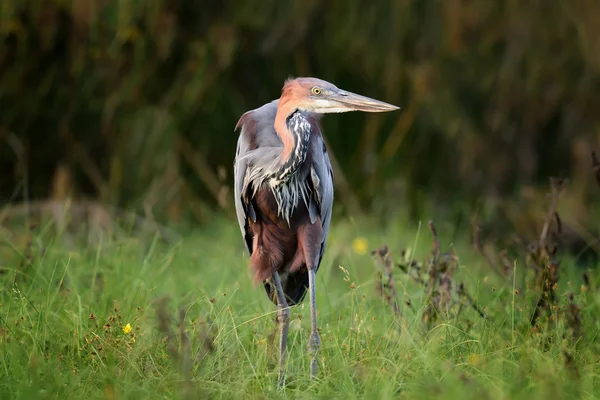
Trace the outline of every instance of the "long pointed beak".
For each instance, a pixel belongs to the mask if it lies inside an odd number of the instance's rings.
[[[331,99],[341,104],[349,110],[368,112],[384,112],[398,110],[400,107],[387,103],[350,92],[341,90],[331,96]]]

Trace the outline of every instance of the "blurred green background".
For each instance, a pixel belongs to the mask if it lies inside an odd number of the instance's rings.
[[[73,198],[73,203],[91,201],[134,211],[161,222],[201,224],[217,212],[232,215],[232,166],[237,136],[233,129],[240,115],[279,96],[283,81],[289,76],[314,76],[330,81],[339,87],[401,106],[401,112],[368,115],[356,113],[325,117],[323,126],[336,171],[337,212],[385,216],[403,211],[418,220],[428,209],[463,220],[476,211],[491,214],[502,203],[504,219],[517,226],[527,207],[523,202],[543,198],[550,175],[570,178],[566,218],[589,228],[589,213],[598,200],[589,157],[600,139],[600,4],[596,1],[379,0],[375,1],[347,0],[255,0],[233,1],[209,0],[1,0],[0,5],[0,201],[5,204]],[[510,214],[509,200],[521,211]]]

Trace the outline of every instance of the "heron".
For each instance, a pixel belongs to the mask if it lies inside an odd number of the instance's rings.
[[[319,122],[323,114],[354,111],[381,112],[396,110],[400,107],[340,89],[327,81],[310,77],[288,78],[284,83],[280,97],[258,108],[244,112],[233,130],[239,133],[234,164],[234,203],[242,236],[250,258],[249,265],[256,286],[262,282],[269,299],[277,306],[277,319],[279,326],[279,360],[278,383],[283,384],[290,313],[289,308],[302,302],[307,291],[309,292],[311,329],[308,343],[310,358],[310,378],[315,379],[317,372],[317,355],[320,348],[320,336],[317,328],[316,275],[324,254],[331,220],[334,195],[333,171]]]

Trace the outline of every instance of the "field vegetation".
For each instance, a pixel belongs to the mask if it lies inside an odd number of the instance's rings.
[[[594,0],[572,2],[457,0],[288,0],[202,1],[180,0],[0,0],[0,398],[81,399],[168,398],[398,398],[523,399],[600,397],[600,305],[598,269],[600,198],[600,164],[592,151],[600,149],[600,51],[600,5]],[[380,114],[351,113],[325,117],[322,122],[334,172],[336,200],[327,251],[318,274],[318,311],[322,343],[317,381],[308,380],[308,304],[293,307],[286,388],[277,389],[277,313],[261,287],[253,287],[247,268],[248,260],[233,213],[232,174],[237,135],[233,130],[240,115],[278,97],[284,80],[290,76],[317,76],[345,89],[401,106],[400,112]]]
[[[537,241],[496,254],[487,253],[478,234],[452,241],[446,239],[451,224],[424,223],[413,228],[400,218],[382,230],[379,221],[342,219],[334,224],[328,251],[318,275],[318,308],[322,343],[319,379],[311,382],[308,377],[308,306],[293,307],[286,388],[277,389],[277,339],[276,311],[261,287],[253,288],[237,226],[224,219],[182,237],[153,234],[123,222],[106,231],[68,223],[61,233],[52,220],[29,227],[27,234],[2,242],[3,267],[0,314],[1,319],[0,392],[3,398],[443,398],[596,398],[598,390],[599,280],[595,269],[578,266],[573,256],[557,247],[562,225],[555,206],[567,182],[552,179],[552,193]]]

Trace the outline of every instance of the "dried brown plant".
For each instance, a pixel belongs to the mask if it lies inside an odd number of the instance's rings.
[[[183,378],[183,389],[187,397],[193,398],[192,392],[196,389],[192,386],[193,371],[194,367],[202,362],[207,354],[214,352],[214,331],[209,328],[210,323],[205,323],[201,324],[199,332],[197,336],[200,346],[197,356],[192,359],[192,343],[186,327],[186,312],[184,308],[179,308],[177,321],[178,335],[171,329],[170,322],[172,318],[167,310],[168,297],[163,297],[157,301],[157,309],[158,329],[162,333],[165,344],[169,356],[177,366],[179,372]]]
[[[400,313],[392,268],[392,259],[387,245],[383,245],[379,250],[372,251],[372,255],[377,256],[376,261],[381,266],[381,270],[378,273],[378,281],[376,285],[376,289],[379,294],[384,297],[389,306],[392,313],[395,317],[399,317]]]
[[[431,220],[428,225],[433,238],[433,242],[430,256],[425,263],[421,263],[407,256],[407,250],[400,251],[401,259],[395,265],[423,289],[425,296],[425,301],[422,319],[425,326],[429,328],[434,327],[441,314],[446,318],[451,316],[458,317],[465,303],[476,312],[481,318],[487,318],[483,312],[468,293],[463,283],[456,283],[455,273],[458,267],[458,258],[454,251],[440,253],[440,245],[437,230],[434,224]],[[376,285],[376,290],[379,295],[384,297],[392,309],[394,314],[399,314],[396,300],[396,292],[394,288],[392,269],[387,267],[392,265],[390,252],[386,244],[379,249],[373,251],[372,255],[377,256],[380,264],[384,265],[383,272],[378,271],[379,280]],[[411,299],[407,299],[405,303],[409,307],[414,309]],[[385,278],[382,283],[382,273],[386,273]]]

